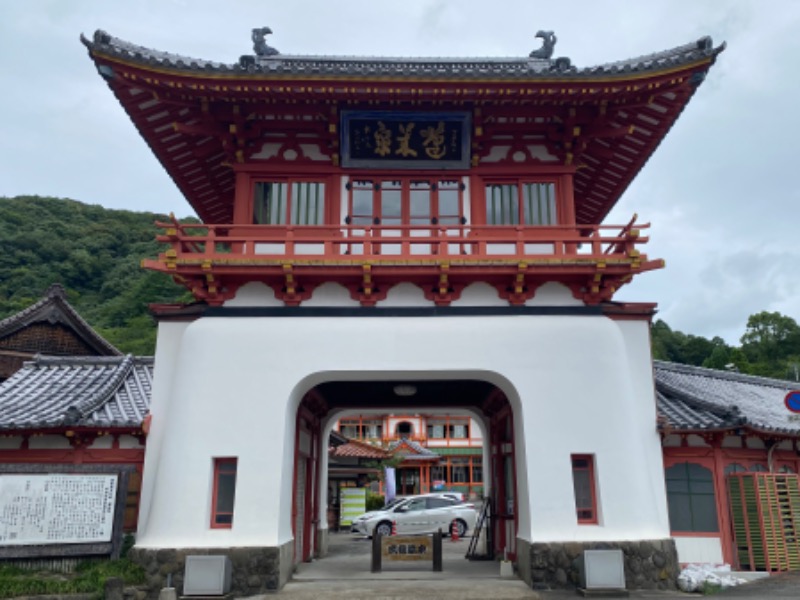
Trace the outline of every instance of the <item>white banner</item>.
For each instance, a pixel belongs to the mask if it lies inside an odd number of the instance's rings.
[[[396,495],[396,475],[395,468],[391,467],[385,467],[384,475],[385,487],[385,504],[395,499]]]

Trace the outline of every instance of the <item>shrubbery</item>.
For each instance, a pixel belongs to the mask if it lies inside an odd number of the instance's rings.
[[[145,572],[140,566],[125,559],[102,561],[89,561],[79,564],[75,572],[70,574],[25,570],[6,565],[0,565],[0,598],[8,598],[32,595],[88,593],[99,599],[103,597],[105,581],[110,578],[121,578],[127,586],[145,583]]]

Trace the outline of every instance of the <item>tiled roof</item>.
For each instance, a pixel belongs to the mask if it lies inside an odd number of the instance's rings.
[[[393,454],[402,454],[405,460],[425,460],[438,459],[439,455],[415,441],[404,438],[399,439],[401,440],[394,441],[389,444],[389,452]]]
[[[763,431],[800,435],[800,422],[788,420],[791,414],[783,402],[788,392],[800,386],[791,382],[654,360],[657,407],[663,424],[673,429],[725,429],[744,426]]]
[[[714,48],[711,38],[707,37],[672,49],[620,61],[589,67],[579,68],[549,59],[522,57],[500,58],[441,58],[304,56],[275,54],[270,56],[253,56],[251,60],[228,64],[179,55],[139,46],[112,36],[104,31],[97,29],[91,40],[81,36],[82,42],[92,51],[148,66],[186,72],[240,74],[247,76],[260,74],[274,76],[346,77],[361,76],[442,80],[449,79],[498,79],[517,80],[559,78],[594,79],[601,77],[666,70],[716,56],[725,48],[724,44]]]
[[[429,448],[437,454],[441,456],[469,456],[476,455],[481,456],[484,448],[475,446],[471,447],[442,447],[434,446]]]
[[[344,131],[324,116],[333,108],[392,110],[391,103],[413,110],[452,105],[470,111],[481,106],[486,120],[487,149],[501,140],[493,138],[490,129],[501,131],[520,118],[520,136],[561,130],[569,113],[582,113],[590,106],[602,106],[607,118],[581,117],[582,126],[568,127],[577,137],[559,159],[580,166],[574,175],[575,216],[577,224],[600,224],[651,156],[692,97],[725,44],[715,47],[708,37],[664,51],[589,67],[574,67],[566,58],[424,58],[305,56],[297,55],[246,56],[230,64],[187,57],[137,46],[98,30],[91,39],[82,38],[96,67],[154,153],[199,216],[205,223],[230,223],[233,218],[235,171],[225,166],[233,160],[250,160],[264,143],[257,131],[275,129],[296,133],[315,123],[328,131],[326,146]],[[233,123],[224,116],[241,111],[254,138],[241,139],[227,142]],[[286,110],[305,123],[302,127],[284,118]],[[245,144],[238,158],[230,153],[240,142]],[[476,147],[472,157],[481,160],[480,151]],[[211,120],[221,129],[207,129]]]
[[[348,442],[334,448],[330,455],[335,458],[360,458],[383,459],[387,458],[390,454],[382,449],[367,443],[356,440],[349,440]]]
[[[0,430],[38,429],[70,426],[77,427],[139,427],[149,410],[153,375],[153,358],[128,356],[115,357],[40,357],[25,363],[22,369],[0,385]]]
[[[121,356],[121,352],[98,334],[74,309],[66,300],[66,292],[60,284],[53,284],[47,291],[42,299],[25,309],[0,321],[0,338],[6,338],[35,323],[44,322],[52,324],[59,323],[70,329],[85,343],[99,355],[104,356]]]

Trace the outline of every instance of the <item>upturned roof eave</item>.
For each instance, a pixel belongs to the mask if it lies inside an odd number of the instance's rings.
[[[725,44],[715,47],[708,37],[670,49],[618,61],[581,68],[572,67],[568,58],[548,59],[525,57],[387,57],[313,56],[276,54],[266,57],[242,57],[238,63],[229,64],[170,53],[136,45],[112,36],[98,29],[91,40],[82,35],[80,39],[96,62],[102,60],[145,70],[151,73],[179,75],[189,78],[262,82],[275,79],[305,81],[381,81],[418,83],[427,81],[436,83],[477,81],[505,83],[512,82],[553,84],[557,83],[624,82],[677,72],[711,64],[725,48]],[[422,74],[413,71],[431,70]]]
[[[330,82],[389,83],[400,86],[407,84],[425,84],[456,85],[460,84],[517,85],[551,87],[560,85],[567,89],[579,85],[602,84],[606,85],[632,83],[672,76],[682,73],[689,73],[710,67],[715,60],[716,55],[666,68],[607,74],[580,73],[570,76],[534,73],[529,76],[500,77],[496,76],[452,76],[442,77],[409,75],[405,76],[392,75],[324,74],[278,73],[219,72],[180,68],[169,66],[156,66],[98,51],[89,51],[96,63],[111,63],[144,72],[196,81],[227,81],[242,84],[250,83],[260,85],[273,81],[306,83],[315,82]],[[246,90],[239,93],[247,95]]]

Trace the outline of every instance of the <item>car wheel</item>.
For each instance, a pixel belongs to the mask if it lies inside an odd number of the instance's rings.
[[[392,527],[391,523],[387,521],[383,521],[376,526],[374,531],[375,535],[390,536],[392,532]]]
[[[457,519],[455,523],[456,523],[457,530],[459,538],[463,538],[466,535],[467,531],[467,527],[466,523],[462,520],[461,519]]]

